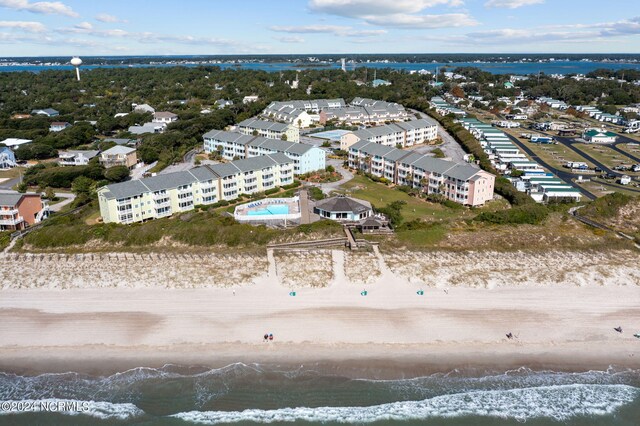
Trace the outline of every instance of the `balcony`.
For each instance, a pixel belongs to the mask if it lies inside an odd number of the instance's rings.
[[[188,202],[192,202],[194,199],[193,195],[189,195],[187,196],[179,197],[179,200],[177,200],[181,203]]]
[[[163,217],[170,216],[172,213],[170,209],[160,212],[156,211],[156,216],[159,218]]]
[[[19,213],[18,209],[0,209],[0,217],[4,215],[7,215],[12,216]]]
[[[182,189],[178,189],[178,194],[188,194],[192,195],[193,191],[192,188],[184,188]]]
[[[165,199],[169,197],[169,194],[165,193],[160,193],[156,194],[154,193],[152,197],[154,201],[156,201]]]
[[[23,222],[24,222],[24,218],[21,216],[17,216],[14,218],[2,218],[0,215],[0,225],[11,226],[15,226]]]
[[[171,205],[171,201],[167,198],[168,199],[161,200],[157,200],[154,208],[157,210],[161,208],[169,207]]]

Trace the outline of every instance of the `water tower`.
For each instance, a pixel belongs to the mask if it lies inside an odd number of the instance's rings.
[[[80,74],[79,67],[81,66],[82,62],[82,60],[78,57],[73,57],[70,62],[75,68],[76,70],[77,80],[80,81]]]

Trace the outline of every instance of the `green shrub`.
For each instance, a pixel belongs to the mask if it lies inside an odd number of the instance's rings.
[[[320,188],[316,187],[309,187],[308,190],[309,195],[311,199],[318,201],[324,199],[325,195]]]
[[[545,206],[538,204],[529,204],[531,205],[520,206],[505,210],[493,212],[484,212],[475,217],[474,220],[494,224],[532,224],[534,225],[542,223],[548,216],[548,210]]]

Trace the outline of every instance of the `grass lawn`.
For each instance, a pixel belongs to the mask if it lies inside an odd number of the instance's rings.
[[[636,164],[634,160],[617,152],[606,146],[601,145],[581,144],[576,144],[575,147],[591,156],[611,169],[621,165],[631,165]],[[628,171],[630,172],[624,172],[630,175],[640,175],[640,173],[635,173]]]
[[[406,205],[403,206],[402,213],[405,221],[410,221],[414,219],[422,219],[426,221],[432,221],[474,216],[468,208],[458,209],[451,209],[436,203],[431,203],[409,195],[397,189],[389,187],[383,184],[374,182],[364,176],[356,175],[352,180],[342,185],[343,193],[350,196],[368,201],[377,207],[383,207],[392,202],[397,201],[405,201]]]
[[[0,170],[0,179],[4,179],[6,178],[11,179],[16,178],[20,176],[20,174],[24,174],[26,168],[22,167],[16,167],[6,170]]]
[[[640,140],[636,145],[626,144],[618,144],[616,148],[620,149],[637,157],[640,157]]]

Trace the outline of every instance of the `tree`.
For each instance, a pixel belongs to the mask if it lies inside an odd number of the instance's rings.
[[[51,187],[47,187],[44,192],[44,197],[50,201],[55,201],[57,198],[54,191]]]
[[[280,139],[284,141],[287,141],[288,139],[287,135],[283,133]]]
[[[106,170],[103,177],[111,182],[122,182],[128,179],[130,174],[129,170],[126,166],[116,166],[110,168]]]
[[[329,166],[326,166],[325,170],[330,173],[334,173],[335,171],[335,167],[331,165],[327,165]]]

